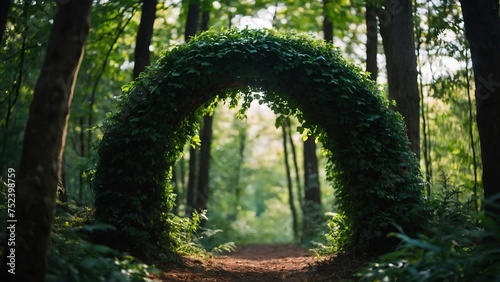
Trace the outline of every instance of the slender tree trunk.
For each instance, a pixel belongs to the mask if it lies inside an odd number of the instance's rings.
[[[500,193],[500,150],[500,33],[499,0],[474,1],[468,0],[460,0],[464,19],[465,33],[470,45],[471,56],[476,88],[476,94],[477,124],[479,132],[483,173],[482,177],[485,199],[499,193]],[[500,210],[486,204],[485,209],[500,218]],[[497,204],[500,204],[500,199],[497,199]]]
[[[197,193],[198,172],[197,171],[198,167],[197,162],[197,153],[195,148],[192,145],[190,149],[189,162],[188,184],[187,187],[187,202],[186,211],[188,216],[191,216],[196,206],[198,196]],[[200,9],[200,0],[191,0],[187,2],[189,2],[185,27],[184,37],[186,42],[197,33],[198,29]]]
[[[187,16],[185,27],[185,41],[187,41],[198,32],[199,21],[200,15],[200,0],[190,0],[189,2]]]
[[[207,209],[208,198],[209,196],[209,187],[210,159],[211,154],[210,154],[212,139],[212,133],[213,115],[206,114],[203,118],[201,134],[200,139],[201,139],[201,143],[199,159],[199,176],[196,197],[195,207],[198,211],[202,211]],[[201,30],[207,30],[209,22],[209,11],[203,11],[202,13]]]
[[[0,48],[3,44],[3,37],[5,32],[6,26],[7,21],[10,8],[10,7],[12,0],[1,0],[0,3]]]
[[[207,205],[209,194],[209,181],[210,159],[210,154],[212,138],[212,129],[213,117],[206,115],[203,119],[203,126],[200,138],[201,142],[199,168],[199,175],[197,192],[196,198],[195,207],[198,211],[202,211],[207,209]]]
[[[331,43],[333,42],[333,23],[331,19],[330,20],[331,14],[331,10],[332,0],[323,0],[323,24],[324,40]]]
[[[303,168],[304,172],[304,191],[303,224],[302,241],[305,241],[316,233],[316,228],[319,220],[321,220],[321,192],[319,182],[318,160],[316,153],[316,145],[314,136],[309,136],[309,138],[303,142],[304,160],[303,159],[304,164]],[[333,42],[334,32],[333,24],[330,18],[331,14],[330,9],[332,4],[331,0],[325,0],[323,3],[323,9],[324,17],[323,22],[324,40],[327,42]]]
[[[376,81],[378,76],[377,56],[378,52],[378,42],[377,38],[378,32],[378,28],[377,13],[376,9],[373,5],[367,4],[366,7],[365,18],[367,30],[366,55],[367,53],[366,64],[366,71],[370,73],[370,78],[374,81]]]
[[[303,241],[315,235],[322,218],[321,213],[321,192],[319,182],[318,159],[317,161],[315,140],[310,136],[304,143],[304,183],[305,199],[304,203],[303,236],[302,234]]]
[[[149,47],[151,43],[154,27],[154,23],[156,16],[156,12],[157,0],[143,0],[142,11],[141,18],[137,35],[136,40],[136,45],[134,55],[134,61],[133,78],[137,77],[141,72],[145,70],[146,66],[150,65],[150,52]]]
[[[16,230],[15,253],[16,262],[15,275],[16,281],[44,281],[45,277],[50,231],[54,214],[56,193],[61,174],[61,161],[65,140],[68,117],[75,81],[83,54],[84,45],[90,28],[90,13],[92,4],[91,0],[70,1],[64,5],[58,4],[58,11],[55,16],[48,44],[46,57],[38,80],[35,89],[25,133],[19,171],[17,175],[16,204]],[[6,249],[6,254],[10,253],[11,249]]]
[[[244,162],[244,155],[246,144],[247,137],[246,126],[241,125],[241,121],[237,119],[234,121],[237,122],[239,126],[238,127],[239,144],[238,153],[239,158],[235,168],[235,177],[234,181],[235,193],[235,207],[234,220],[238,219],[239,208],[240,210],[241,188],[240,180],[241,174],[241,169]]]
[[[208,1],[204,0],[203,3],[201,19],[201,24],[200,29],[203,31],[205,31],[209,29],[210,15],[210,8],[212,5],[211,1]]]
[[[419,110],[420,105],[417,78],[417,73],[414,36],[413,27],[413,13],[411,0],[403,0],[395,2],[390,0],[381,14],[385,17],[380,18],[380,31],[382,38],[386,59],[387,74],[389,87],[389,99],[396,101],[395,110],[401,113],[404,119],[410,144],[411,149],[420,159],[420,134],[419,123],[420,125]]]
[[[420,113],[422,124],[422,144],[421,148],[425,171],[424,179],[426,180],[424,184],[427,196],[430,197],[432,192],[431,190],[432,172],[432,164],[430,150],[430,137],[429,130],[427,109],[425,101],[424,92],[424,87],[421,64],[420,57],[421,59],[420,53],[423,43],[423,34],[424,30],[421,28],[418,22],[415,27],[416,49],[417,70],[418,84],[419,93],[420,101]],[[414,13],[416,14],[418,7],[417,3],[414,7]]]
[[[190,147],[188,171],[187,196],[186,211],[186,215],[190,217],[194,211],[197,194],[197,189],[196,191],[197,183],[197,149],[192,146]]]
[[[295,145],[293,141],[292,136],[291,125],[290,127],[291,122],[289,117],[287,117],[286,120],[286,124],[288,128],[288,138],[290,142],[290,146],[292,154],[295,172],[298,200],[300,209],[303,211],[304,207],[303,201],[303,197],[302,184],[300,178],[299,168],[298,166],[297,155]]]
[[[286,172],[288,192],[289,196],[289,203],[293,221],[292,224],[294,238],[297,239],[298,237],[298,220],[297,213],[294,202],[293,188],[292,183],[290,165],[289,166],[288,156],[287,135],[286,124],[283,124],[282,127],[283,138],[284,156]]]
[[[466,89],[467,94],[468,106],[468,123],[469,139],[471,148],[472,156],[472,162],[473,169],[474,183],[472,188],[474,201],[475,212],[479,211],[479,205],[478,200],[479,198],[477,190],[478,182],[478,176],[477,171],[478,167],[477,162],[475,141],[474,130],[474,123],[473,104],[471,95],[470,91],[471,85],[469,72],[468,55],[466,51],[466,66],[465,74],[467,90]]]

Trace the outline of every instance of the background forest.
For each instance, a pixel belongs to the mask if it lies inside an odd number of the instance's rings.
[[[86,41],[84,55],[75,85],[62,162],[62,177],[58,192],[60,204],[80,216],[69,218],[56,217],[55,223],[78,224],[81,217],[91,217],[93,195],[90,186],[96,157],[95,146],[103,136],[102,123],[115,109],[123,87],[134,79],[149,64],[156,61],[164,50],[171,50],[204,29],[222,31],[234,28],[266,28],[284,32],[294,32],[333,42],[347,60],[366,70],[388,96],[394,75],[389,74],[386,65],[387,46],[393,41],[404,41],[406,37],[381,37],[391,12],[390,8],[380,9],[381,5],[397,7],[400,2],[343,0],[307,1],[231,1],[182,0],[106,1],[93,1],[90,32]],[[268,106],[254,102],[244,114],[239,110],[243,105],[219,104],[211,115],[204,117],[174,170],[173,184],[177,197],[174,212],[181,217],[189,217],[194,209],[207,209],[203,239],[195,239],[209,250],[229,242],[239,244],[256,243],[295,242],[318,248],[319,253],[337,250],[328,243],[332,238],[327,225],[336,212],[334,191],[326,180],[325,170],[326,164],[321,144],[297,128],[300,123],[296,120],[276,116]],[[481,176],[482,170],[476,115],[474,78],[470,50],[465,36],[462,10],[458,1],[418,1],[413,1],[413,41],[401,43],[415,46],[418,95],[417,144],[411,148],[419,154],[425,194],[428,199],[445,199],[472,212],[481,211],[483,193]],[[57,8],[57,1],[14,1],[0,8],[2,33],[0,44],[0,168],[2,175],[10,168],[18,169],[21,157],[23,139],[35,86],[41,70]],[[203,191],[203,186],[210,187],[210,196],[199,204],[191,194]],[[315,209],[307,211],[308,202],[314,202]],[[312,184],[315,194],[305,195]],[[312,163],[317,169],[308,170]]]

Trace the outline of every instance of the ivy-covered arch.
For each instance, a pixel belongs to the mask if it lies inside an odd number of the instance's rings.
[[[192,135],[197,119],[219,100],[242,98],[247,105],[256,98],[266,103],[279,115],[294,115],[321,140],[328,153],[328,176],[336,190],[337,203],[346,220],[347,226],[341,230],[347,247],[356,247],[362,251],[379,250],[388,246],[385,235],[394,228],[393,223],[400,226],[407,232],[417,231],[423,222],[421,181],[416,157],[411,153],[400,115],[391,111],[374,84],[360,70],[343,60],[338,51],[329,44],[292,34],[282,35],[266,30],[235,30],[224,33],[207,32],[166,53],[134,82],[124,87],[118,111],[108,119],[103,138],[99,145],[97,166],[93,182],[95,197],[96,218],[119,228],[112,241],[116,246],[141,252],[149,247],[166,246],[170,250],[172,223],[169,219],[174,199],[169,182],[171,169],[180,155],[186,142]],[[253,94],[256,90],[265,95]]]

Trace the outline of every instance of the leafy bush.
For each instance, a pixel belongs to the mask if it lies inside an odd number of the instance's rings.
[[[66,281],[70,282],[85,281],[145,281],[149,275],[158,271],[154,268],[139,262],[133,257],[102,245],[93,244],[87,241],[86,234],[90,234],[97,231],[105,231],[114,228],[108,225],[86,225],[93,216],[93,212],[90,208],[80,207],[69,204],[59,203],[53,226],[51,240],[51,250],[49,258],[49,267],[46,279],[48,281]]]
[[[209,219],[206,216],[206,211],[199,212],[195,210],[190,218],[183,218],[176,216],[172,216],[169,220],[169,224],[172,228],[168,231],[176,233],[174,234],[169,234],[169,237],[176,238],[174,251],[179,254],[190,255],[194,255],[202,257],[225,251],[229,252],[234,251],[236,247],[233,242],[222,243],[214,247],[209,251],[206,251],[202,243],[202,239],[212,237],[223,231],[219,230],[203,229],[200,233],[200,225],[201,221]]]
[[[402,233],[394,233],[390,235],[403,241],[396,251],[383,255],[379,262],[372,264],[358,274],[362,281],[500,281],[500,225],[492,216],[479,213],[471,212],[471,208],[459,202],[455,196],[459,193],[459,188],[451,187],[444,181],[443,193],[438,194],[432,201],[433,211],[435,222],[428,230],[427,236],[422,236],[418,238],[412,238]]]
[[[324,216],[328,217],[327,224],[327,230],[324,234],[324,238],[325,242],[323,243],[320,241],[314,241],[313,244],[315,246],[312,250],[316,255],[321,256],[329,256],[338,252],[347,251],[344,249],[346,245],[347,246],[350,239],[349,236],[349,229],[348,224],[344,215],[339,213],[327,212]],[[343,230],[343,232],[339,232],[339,230]]]

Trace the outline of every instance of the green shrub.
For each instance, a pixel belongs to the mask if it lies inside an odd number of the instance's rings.
[[[459,191],[444,184],[443,192],[432,200],[433,212],[435,223],[428,229],[427,236],[423,235],[417,239],[408,236],[402,233],[394,233],[390,235],[403,241],[396,251],[383,255],[379,262],[370,265],[358,274],[362,281],[500,281],[500,225],[494,218],[489,215],[474,212],[467,204],[461,204],[455,196]]]
[[[139,262],[133,257],[113,249],[106,246],[94,244],[87,241],[87,235],[97,231],[106,231],[114,228],[108,225],[86,224],[93,218],[93,213],[92,209],[63,203],[58,203],[57,212],[54,221],[51,237],[51,247],[49,259],[49,266],[45,281],[63,281],[67,282],[88,281],[145,281],[150,274],[158,271],[154,268]]]

